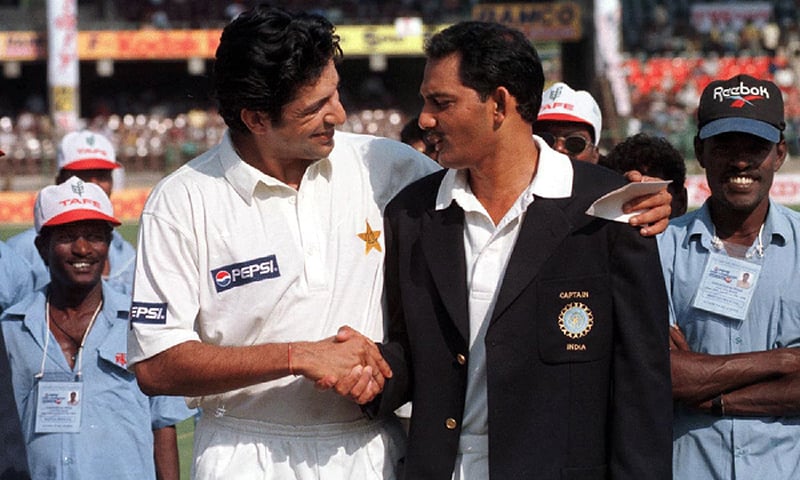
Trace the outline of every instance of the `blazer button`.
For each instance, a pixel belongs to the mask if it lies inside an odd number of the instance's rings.
[[[447,429],[452,430],[456,429],[458,424],[456,420],[452,418],[447,418],[445,422],[445,425]]]
[[[459,365],[465,365],[466,363],[466,356],[460,353],[456,355],[456,359]]]

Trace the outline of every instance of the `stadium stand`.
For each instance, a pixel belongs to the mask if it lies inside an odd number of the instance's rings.
[[[622,0],[624,73],[633,111],[627,123],[608,121],[609,125],[627,125],[627,131],[608,138],[618,138],[639,131],[665,137],[689,159],[693,158],[690,132],[694,131],[694,110],[700,90],[713,78],[730,76],[741,72],[774,80],[785,94],[788,139],[791,155],[800,154],[800,31],[796,1],[736,2],[753,6],[753,13],[737,17],[717,18],[720,8],[735,10],[731,2],[696,1]],[[100,78],[91,64],[81,66],[81,77],[91,95],[82,98],[85,126],[107,134],[117,143],[120,160],[129,172],[168,172],[216,142],[224,129],[208,98],[205,74],[187,75],[185,62],[117,61],[113,78]],[[55,169],[54,127],[45,112],[45,68],[41,62],[23,62],[21,79],[0,78],[0,148],[8,153],[0,163],[0,190],[15,189],[14,176],[38,176],[49,182]],[[403,122],[417,113],[417,80],[421,75],[422,57],[406,58],[401,55],[390,58],[388,71],[371,71],[365,59],[345,63],[341,71],[343,79],[342,97],[350,115],[342,129],[398,138]],[[196,2],[186,0],[79,0],[79,28],[84,30],[219,29],[239,11],[255,1],[219,0]],[[444,23],[467,19],[477,0],[400,0],[394,3],[375,0],[290,0],[284,6],[318,11],[342,26],[390,24],[399,16],[418,16],[427,24]],[[44,1],[0,0],[0,31],[42,31]],[[544,45],[543,61],[548,81],[560,80],[560,63],[548,53],[552,47]],[[148,78],[145,87],[136,86],[140,76]],[[203,69],[214,68],[208,59]],[[613,112],[604,112],[610,120]]]

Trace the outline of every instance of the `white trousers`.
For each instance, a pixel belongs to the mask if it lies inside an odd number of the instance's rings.
[[[191,477],[197,480],[224,479],[336,480],[357,479],[395,480],[398,461],[405,455],[405,435],[397,419],[373,420],[365,419],[350,423],[307,426],[278,425],[259,421],[203,415],[196,427],[194,437],[194,462]]]

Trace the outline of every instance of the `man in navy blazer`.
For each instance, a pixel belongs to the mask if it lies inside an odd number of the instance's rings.
[[[387,206],[385,222],[387,300],[391,317],[387,342],[381,348],[394,373],[372,407],[385,414],[411,399],[413,408],[403,475],[409,479],[671,479],[671,404],[667,304],[656,243],[628,225],[589,216],[585,212],[596,198],[625,184],[624,178],[602,167],[569,160],[530,132],[541,102],[544,79],[538,54],[522,33],[490,22],[461,22],[434,36],[426,46],[427,62],[421,89],[424,105],[419,122],[428,132],[444,169],[409,186]]]

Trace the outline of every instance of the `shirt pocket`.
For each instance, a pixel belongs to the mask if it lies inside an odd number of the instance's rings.
[[[800,301],[793,299],[780,298],[780,308],[777,327],[777,332],[776,347],[800,347]]]
[[[543,363],[568,363],[596,361],[609,355],[613,337],[613,303],[609,277],[605,274],[585,277],[571,278],[542,282],[538,290],[536,317],[539,353]]]
[[[134,373],[127,369],[127,354],[126,349],[112,343],[111,345],[103,345],[98,350],[99,360],[102,370],[124,381],[131,382],[135,381],[135,377]]]

